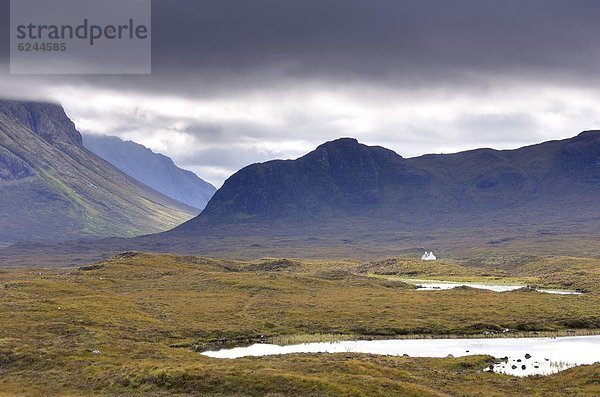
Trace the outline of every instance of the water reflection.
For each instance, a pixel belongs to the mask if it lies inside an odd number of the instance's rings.
[[[477,339],[408,339],[311,343],[282,346],[267,344],[256,344],[246,347],[204,352],[206,356],[232,359],[249,356],[261,356],[300,353],[362,353],[399,356],[404,355],[415,357],[457,357],[471,355],[491,355],[500,361],[486,370],[518,376],[547,375],[578,365],[600,362],[600,336],[573,336],[574,337],[542,338],[499,338]]]
[[[496,292],[503,292],[512,291],[524,288],[531,288],[538,292],[544,293],[564,295],[581,295],[583,291],[553,289],[529,287],[525,285],[488,284],[484,284],[471,282],[450,282],[439,280],[427,280],[405,279],[401,281],[417,286],[417,290],[424,291],[447,290],[459,287],[465,286],[473,288],[490,290]]]

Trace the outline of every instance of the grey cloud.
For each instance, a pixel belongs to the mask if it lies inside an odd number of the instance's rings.
[[[521,143],[523,138],[522,136],[510,134],[520,130],[527,134],[527,139],[532,140],[540,140],[545,138],[541,134],[537,133],[539,126],[536,120],[531,114],[521,113],[503,114],[496,114],[478,115],[468,114],[462,115],[456,123],[456,129],[463,132],[463,139],[469,139],[476,131],[478,139],[482,142],[486,142],[493,143],[499,140],[508,141],[513,141],[517,143]]]
[[[155,29],[154,40],[159,57],[182,60],[186,70],[191,64],[203,71],[249,71],[280,64],[283,72],[297,77],[315,73],[332,77],[365,76],[372,77],[408,73],[410,78],[419,79],[421,74],[455,71],[460,68],[497,70],[533,67],[537,70],[569,67],[590,70],[584,61],[597,60],[596,43],[600,37],[597,22],[600,12],[598,4],[592,1],[578,0],[568,2],[552,0],[502,1],[455,0],[450,4],[446,1],[419,0],[399,1],[314,0],[300,1],[279,0],[246,2],[222,0],[198,2],[154,1]],[[186,14],[173,17],[179,5],[186,5]]]
[[[581,129],[599,127],[600,113],[594,107],[599,97],[600,71],[600,4],[595,0],[293,0],[153,0],[153,75],[141,76],[0,76],[0,96],[21,97],[50,97],[65,100],[76,123],[88,126],[86,130],[147,139],[141,142],[172,157],[180,165],[196,170],[216,184],[243,165],[275,158],[295,158],[326,140],[351,135],[366,143],[384,145],[405,156],[466,149],[481,146],[504,148],[574,135]],[[144,103],[145,98],[160,98],[167,108],[171,99],[212,103],[235,109],[228,115],[224,110],[216,117],[206,114],[160,112]],[[116,93],[128,102],[127,112],[92,100],[104,91]],[[8,0],[0,0],[0,36],[8,37]],[[340,103],[311,104],[312,93],[340,94]],[[7,70],[8,42],[0,40],[0,70]],[[254,119],[239,103],[252,107],[257,98],[265,103]],[[568,95],[550,92],[557,87],[568,88]],[[473,108],[489,101],[489,109]],[[511,104],[512,98],[525,104]]]
[[[232,170],[236,170],[253,163],[266,161],[274,159],[265,153],[261,154],[249,149],[231,147],[225,143],[221,147],[211,148],[207,148],[199,146],[189,154],[183,156],[177,159],[182,165],[192,167],[216,167],[226,169],[231,173]]]
[[[300,0],[202,0],[154,0],[153,5],[153,76],[97,76],[60,78],[70,83],[88,82],[93,85],[166,92],[190,96],[215,95],[226,92],[281,84],[285,81],[311,80],[334,82],[360,81],[413,88],[434,84],[450,87],[466,83],[485,86],[493,75],[516,79],[550,79],[571,84],[587,84],[598,81],[600,30],[596,22],[600,19],[600,5],[594,0],[515,0],[493,1],[467,0]],[[2,12],[2,34],[7,30],[7,13]],[[6,57],[7,47],[5,42],[0,49]]]

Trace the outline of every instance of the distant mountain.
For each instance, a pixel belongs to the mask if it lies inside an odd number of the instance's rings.
[[[586,215],[597,221],[600,207],[600,131],[587,131],[571,139],[548,142],[515,150],[502,151],[482,149],[447,155],[430,155],[407,159],[386,148],[366,146],[351,138],[345,138],[326,143],[297,160],[277,160],[245,167],[228,179],[213,197],[201,215],[177,228],[177,232],[201,230],[208,225],[239,224],[258,224],[266,222],[333,222],[358,217],[397,221],[399,227],[411,223],[425,226],[469,224],[471,220],[488,219],[491,214],[505,213],[513,218],[516,213],[525,214],[535,210],[535,216],[522,221],[532,223],[560,217],[567,213]]]
[[[109,136],[83,135],[83,145],[97,155],[114,165],[126,174],[165,195],[200,210],[204,208],[216,190],[214,186],[200,178],[192,172],[177,167],[169,157],[155,153],[142,145],[129,141],[124,141],[117,137]]]
[[[52,265],[76,264],[104,258],[113,253],[136,250],[251,259],[266,257],[354,258],[367,260],[393,256],[420,258],[425,250],[433,251],[438,258],[473,259],[492,265],[517,263],[534,255],[560,255],[600,257],[600,131],[588,131],[570,139],[548,142],[515,150],[481,149],[446,155],[430,155],[405,159],[388,149],[363,145],[354,139],[345,138],[322,144],[315,150],[295,160],[278,160],[247,166],[230,177],[211,199],[203,212],[195,218],[169,231],[127,239],[109,239],[88,244],[75,242],[58,245],[21,244],[0,251],[0,265],[26,265],[32,259]],[[26,176],[28,170],[15,164],[12,168]]]
[[[163,195],[134,180],[83,147],[81,136],[60,105],[41,103],[7,101],[0,100],[0,242],[12,242],[23,239],[63,240],[85,236],[131,236],[167,230],[194,216],[198,211]]]

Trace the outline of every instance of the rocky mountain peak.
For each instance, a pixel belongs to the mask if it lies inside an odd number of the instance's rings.
[[[13,120],[28,128],[48,142],[52,144],[71,144],[82,148],[82,137],[75,127],[75,125],[69,118],[62,107],[58,104],[39,102],[29,102],[5,100],[0,100],[0,112],[6,115]]]
[[[341,150],[341,149],[354,147],[361,146],[357,139],[348,137],[339,138],[331,141],[326,142],[318,146],[317,149],[328,149]]]
[[[600,130],[586,130],[577,135],[577,138],[582,139],[600,139]]]

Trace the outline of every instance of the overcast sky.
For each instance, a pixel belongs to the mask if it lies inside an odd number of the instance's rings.
[[[0,97],[59,100],[82,133],[111,134],[140,143],[172,157],[178,165],[191,170],[218,186],[237,169],[251,163],[277,158],[296,158],[327,140],[351,135],[368,144],[385,146],[406,157],[428,153],[451,152],[480,147],[507,148],[573,136],[583,130],[600,127],[600,2],[596,0],[249,0],[162,0],[153,2],[152,50],[153,72],[151,76],[17,76],[8,74],[8,1],[1,0],[0,29]]]

